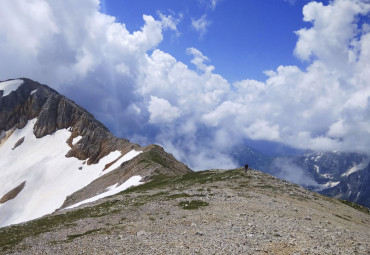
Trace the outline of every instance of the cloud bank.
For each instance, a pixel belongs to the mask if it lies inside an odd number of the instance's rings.
[[[287,158],[278,158],[273,161],[272,166],[274,170],[274,176],[278,177],[305,187],[312,187],[316,189],[320,189],[321,185],[320,185],[315,181],[313,177],[308,174],[307,171],[296,164],[291,160]]]
[[[160,14],[156,17],[143,15],[143,26],[139,31],[129,32],[124,24],[117,22],[115,18],[101,13],[99,0],[76,1],[14,0],[2,5],[0,9],[0,80],[26,76],[49,85],[70,97],[90,111],[116,134],[141,143],[158,143],[195,169],[235,167],[234,162],[227,155],[227,151],[245,139],[274,141],[298,148],[322,151],[327,150],[356,151],[368,152],[370,148],[370,26],[364,18],[370,11],[370,5],[367,1],[353,0],[336,0],[327,5],[312,1],[303,8],[303,18],[307,23],[307,27],[297,31],[297,43],[293,53],[308,64],[305,71],[296,66],[280,66],[275,70],[266,71],[267,78],[264,82],[248,79],[231,83],[216,73],[207,56],[190,45],[186,51],[192,58],[191,65],[186,65],[167,53],[160,50],[160,44],[167,31],[178,33],[177,25],[181,18]]]

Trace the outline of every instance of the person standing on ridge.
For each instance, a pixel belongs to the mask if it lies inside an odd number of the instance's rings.
[[[248,164],[245,164],[245,173],[247,173],[249,168]]]

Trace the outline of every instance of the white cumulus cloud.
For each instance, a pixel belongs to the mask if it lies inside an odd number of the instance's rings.
[[[370,71],[370,25],[363,17],[370,13],[370,2],[357,0],[335,0],[326,5],[315,2],[308,3],[302,11],[308,26],[297,31],[297,42],[294,54],[308,64],[304,71],[296,66],[280,66],[273,70],[266,71],[267,79],[263,81],[247,79],[231,83],[215,71],[207,56],[191,45],[183,51],[192,56],[191,66],[179,61],[173,56],[159,49],[166,29],[179,33],[177,26],[182,18],[158,13],[158,17],[143,15],[143,25],[139,30],[130,32],[123,23],[117,22],[114,17],[101,13],[98,0],[74,1],[55,1],[37,0],[29,1],[13,0],[2,4],[0,11],[0,79],[28,77],[52,86],[84,106],[117,134],[144,143],[158,143],[195,169],[230,167],[236,166],[227,153],[232,147],[246,139],[265,140],[282,143],[299,148],[318,150],[369,151],[370,137]],[[209,23],[206,16],[194,21],[200,33],[205,33]]]
[[[156,124],[167,123],[172,121],[178,117],[179,117],[180,113],[179,109],[178,108],[173,106],[165,99],[159,98],[151,95],[151,99],[149,103],[148,110],[150,114],[150,118],[148,122]]]

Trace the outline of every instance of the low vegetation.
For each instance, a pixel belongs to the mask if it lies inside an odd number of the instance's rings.
[[[208,206],[209,204],[209,203],[204,201],[198,200],[194,200],[190,201],[183,201],[179,203],[179,206],[183,209],[188,210],[192,210],[199,209],[201,207]]]
[[[144,151],[142,156],[144,159],[139,163],[144,163],[151,164],[151,161],[163,166],[164,167],[169,167],[167,162],[164,159],[162,155],[160,155],[160,153],[155,150],[149,150],[145,152]]]
[[[124,194],[136,192],[142,192],[149,191],[155,189],[160,189],[166,187],[173,188],[179,190],[182,188],[187,187],[191,185],[200,185],[210,183],[215,183],[221,181],[232,179],[249,178],[243,176],[240,169],[234,169],[236,170],[222,171],[210,171],[212,170],[195,172],[188,173],[178,177],[170,177],[162,175],[158,175],[154,177],[151,181],[141,185],[134,187],[122,192]]]
[[[82,236],[89,235],[96,232],[100,231],[102,229],[92,229],[94,230],[87,231],[83,233],[79,234],[72,235],[68,235],[67,238],[68,241],[75,239]]]
[[[6,227],[0,229],[0,250],[4,251],[14,246],[26,238],[39,235],[43,233],[49,232],[61,226],[65,226],[67,224],[71,224],[76,221],[85,218],[95,218],[104,216],[108,214],[116,212],[115,210],[111,210],[112,206],[119,202],[118,200],[113,200],[92,207],[88,207],[71,211],[64,214],[59,214],[48,216],[38,219],[22,224]]]
[[[342,201],[342,203],[354,208],[355,209],[361,211],[365,213],[370,214],[370,209],[366,207],[360,205],[346,200],[339,200],[341,203]]]

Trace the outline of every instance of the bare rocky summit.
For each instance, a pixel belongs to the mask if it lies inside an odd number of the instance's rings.
[[[28,120],[37,118],[34,128],[34,134],[38,138],[51,134],[61,129],[68,128],[72,131],[69,140],[67,141],[71,148],[66,157],[74,157],[83,160],[87,159],[87,164],[92,164],[96,163],[103,157],[107,155],[112,151],[119,150],[121,151],[139,148],[139,145],[131,143],[125,139],[115,137],[105,126],[94,118],[94,116],[72,101],[47,86],[31,80],[23,78],[23,84],[15,91],[4,97],[0,97],[0,131],[6,131],[17,128],[21,129],[27,124]],[[72,145],[72,139],[82,135],[82,139],[74,145]]]
[[[214,170],[189,173],[181,176],[171,177],[159,175],[151,181],[118,194],[72,210],[65,210],[27,223],[0,229],[0,254],[7,254],[297,254],[370,254],[370,214],[367,208],[321,195],[255,170],[245,173],[242,168],[228,171]]]

